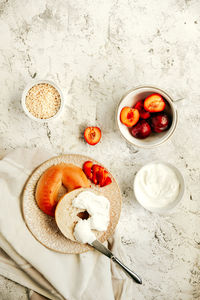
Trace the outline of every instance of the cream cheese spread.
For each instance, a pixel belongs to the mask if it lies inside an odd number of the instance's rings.
[[[85,220],[80,219],[75,226],[74,231],[74,236],[76,240],[82,243],[91,243],[97,238],[92,230],[92,229],[100,231],[106,231],[110,220],[110,204],[109,200],[105,197],[100,195],[96,195],[95,193],[88,191],[83,191],[73,200],[72,205],[77,208],[86,210],[89,215],[89,219]]]

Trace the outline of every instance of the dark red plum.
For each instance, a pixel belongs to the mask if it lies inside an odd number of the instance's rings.
[[[151,115],[150,112],[146,111],[144,108],[144,100],[141,100],[137,102],[134,107],[136,110],[137,108],[140,114],[140,118],[142,119],[146,119],[150,118]]]
[[[162,113],[154,114],[156,115],[152,116],[151,121],[150,123],[153,131],[159,133],[164,131],[168,129],[170,124],[170,120],[167,114],[163,112]]]
[[[131,128],[131,133],[135,138],[142,139],[147,138],[151,133],[151,128],[149,124],[149,123],[144,120],[140,120],[136,125]]]

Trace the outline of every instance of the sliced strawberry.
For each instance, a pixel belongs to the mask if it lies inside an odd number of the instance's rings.
[[[103,187],[111,183],[112,181],[110,177],[109,176],[109,172],[103,167],[97,164],[93,164],[92,161],[86,161],[83,166],[83,170],[87,177],[96,185],[100,185],[100,187]]]
[[[134,107],[136,109],[138,109],[140,116],[141,119],[146,119],[150,118],[151,115],[150,112],[146,111],[144,108],[144,102],[145,101],[141,100],[137,102]]]
[[[138,122],[139,118],[139,113],[138,109],[133,108],[129,107],[124,107],[121,111],[120,115],[120,119],[122,123],[128,127],[132,127],[133,126]]]
[[[98,183],[99,185],[98,177],[98,173],[100,169],[101,166],[100,166],[96,164],[95,163],[92,167],[93,176],[92,177],[92,182],[97,185]]]
[[[86,161],[83,166],[83,170],[87,177],[88,178],[91,180],[92,180],[93,174],[92,175],[92,170],[93,162],[91,161]]]
[[[100,186],[101,187],[102,187],[104,183],[107,176],[108,176],[108,172],[102,167],[100,167],[98,172],[97,175],[98,182]]]
[[[99,184],[101,188],[102,187],[107,185],[111,183],[112,181],[110,177],[109,176],[109,172],[103,167],[95,164],[92,168],[93,172],[93,180],[92,178],[93,183],[98,184]]]
[[[105,186],[111,183],[112,183],[112,181],[110,177],[109,176],[108,170],[107,172],[103,167],[103,169],[102,173],[100,169],[100,178],[99,182],[100,186],[101,187]]]
[[[109,176],[107,177],[106,178],[103,185],[101,186],[103,187],[108,185],[112,183],[112,180]]]
[[[87,143],[91,145],[95,145],[100,141],[101,137],[101,132],[100,128],[96,127],[90,127],[86,128],[84,133],[84,137]]]
[[[145,99],[144,104],[144,109],[149,112],[159,112],[164,110],[165,106],[166,105],[164,100],[162,96],[159,94],[153,94],[149,96]]]

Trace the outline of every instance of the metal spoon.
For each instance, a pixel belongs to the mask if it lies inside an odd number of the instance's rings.
[[[97,240],[94,240],[90,245],[94,247],[95,249],[103,254],[109,258],[114,262],[118,264],[129,276],[139,284],[142,284],[142,280],[137,274],[132,271],[126,266],[116,257],[114,256],[112,252],[108,249],[101,243]]]

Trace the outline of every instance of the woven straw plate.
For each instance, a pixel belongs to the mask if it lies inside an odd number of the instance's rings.
[[[22,198],[22,209],[25,222],[28,228],[33,235],[41,244],[50,249],[62,253],[72,253],[76,254],[85,252],[93,248],[89,245],[77,243],[70,240],[65,237],[58,228],[54,218],[43,213],[39,208],[35,200],[35,191],[37,183],[40,177],[44,172],[47,169],[53,165],[58,164],[62,162],[66,163],[70,163],[81,167],[85,161],[90,160],[97,164],[102,165],[89,157],[73,154],[68,154],[55,157],[45,162],[35,170],[27,182],[25,186]],[[118,185],[111,173],[112,182],[110,185],[101,188],[95,185],[91,184],[92,188],[106,197],[110,200],[110,222],[108,226],[107,231],[102,234],[99,241],[103,242],[109,238],[113,234],[119,219],[121,210],[121,203],[122,203],[120,190]],[[60,194],[64,194],[62,190]]]

